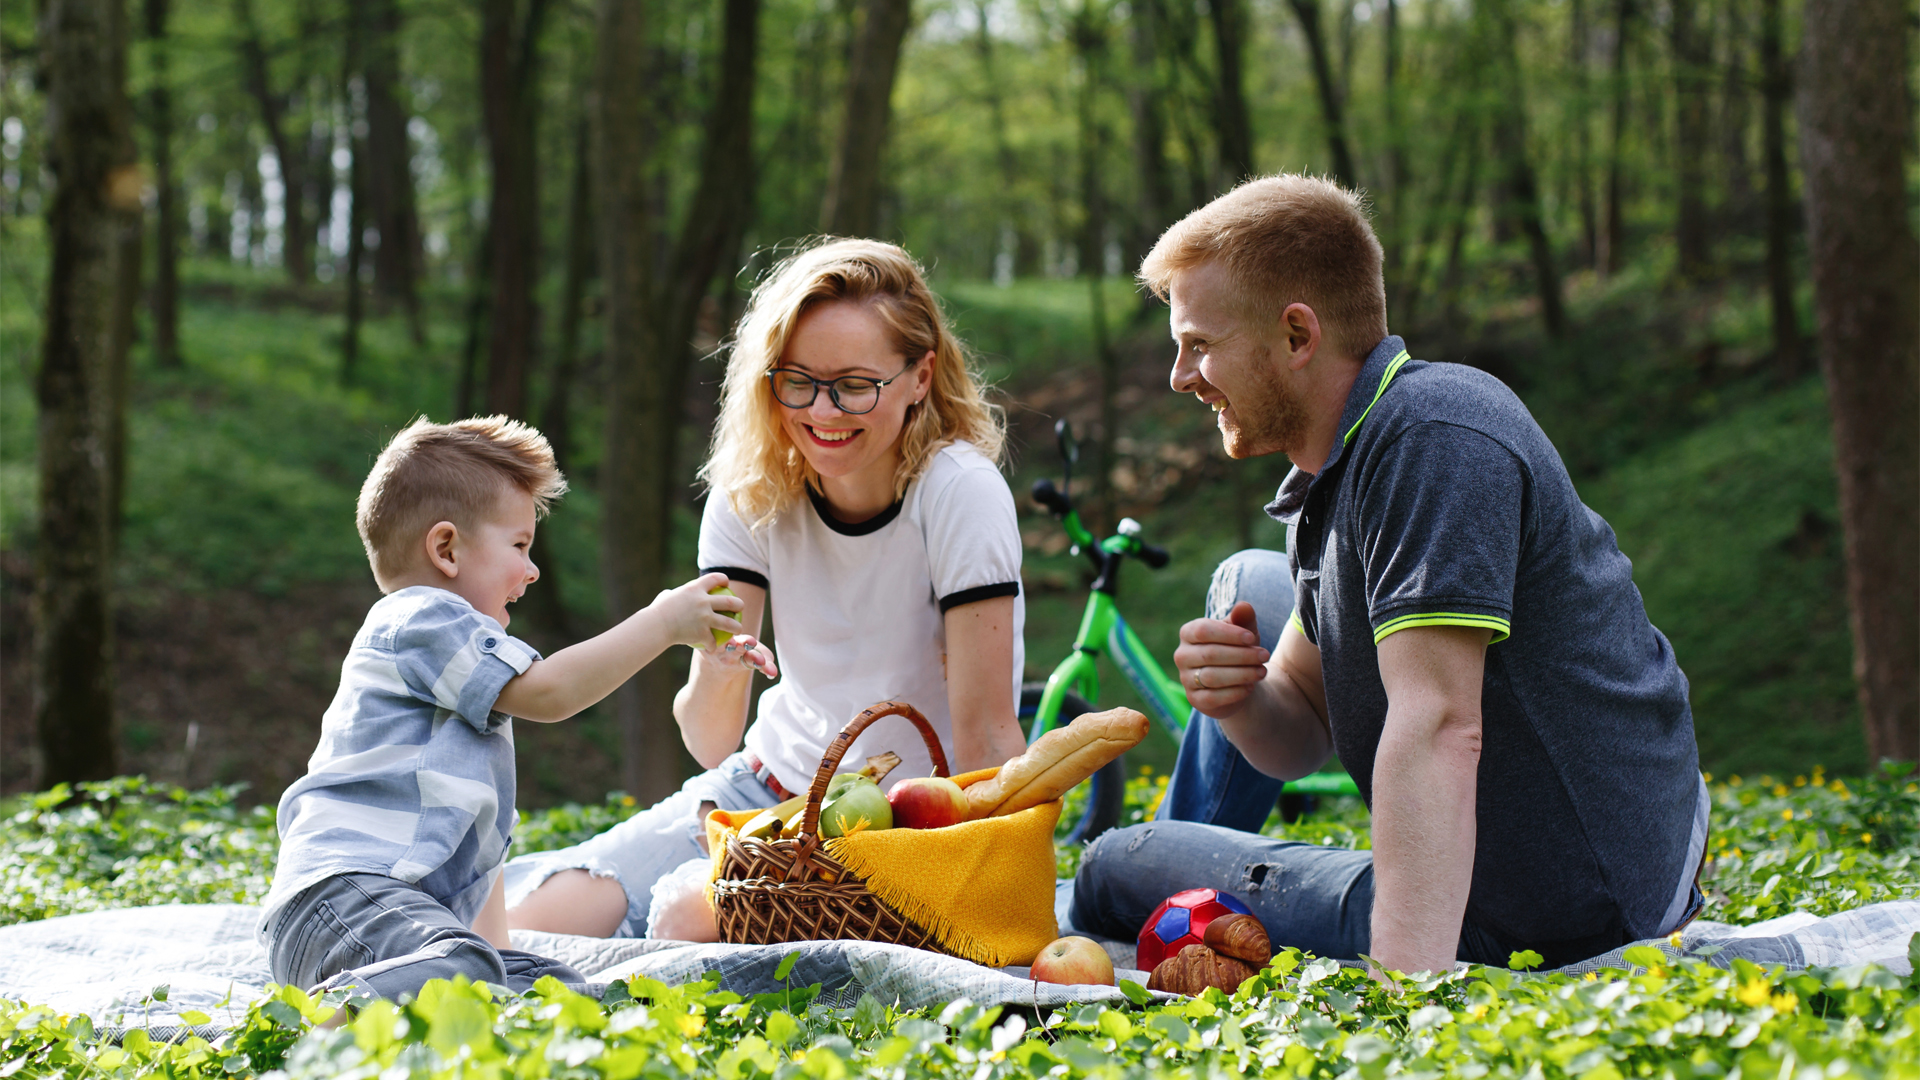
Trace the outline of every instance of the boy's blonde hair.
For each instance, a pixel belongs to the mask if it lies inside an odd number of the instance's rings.
[[[985,400],[980,380],[971,369],[962,344],[952,335],[918,264],[899,246],[871,240],[825,238],[776,265],[753,293],[732,344],[710,454],[699,473],[712,489],[728,498],[734,511],[753,528],[763,527],[799,498],[804,486],[819,479],[786,434],[765,372],[779,365],[796,323],[811,309],[833,302],[861,303],[879,317],[911,365],[932,351],[933,380],[925,399],[909,408],[899,443],[900,459],[893,482],[897,500],[942,446],[964,439],[996,463],[1003,453],[1004,429],[1001,412]]]
[[[1293,174],[1282,174],[1249,180],[1169,227],[1142,262],[1137,280],[1164,301],[1175,274],[1217,259],[1225,264],[1236,287],[1238,305],[1248,315],[1274,320],[1293,302],[1307,303],[1323,322],[1329,342],[1340,355],[1362,358],[1387,335],[1386,303],[1382,273],[1382,247],[1370,225],[1364,197],[1327,179]]]
[[[424,532],[442,520],[469,531],[494,513],[508,485],[530,494],[541,517],[568,487],[545,437],[536,428],[500,415],[436,425],[423,416],[398,433],[380,453],[360,492],[355,520],[377,581],[382,584],[406,575]]]

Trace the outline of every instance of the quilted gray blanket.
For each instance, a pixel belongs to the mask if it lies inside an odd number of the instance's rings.
[[[266,957],[254,937],[258,908],[238,905],[179,905],[95,912],[0,928],[0,996],[90,1015],[99,1026],[172,1026],[188,1009],[206,1013],[218,1029],[236,1023],[269,982]],[[899,946],[859,942],[820,942],[765,946],[737,946],[530,934],[516,936],[515,945],[563,960],[598,983],[642,974],[674,985],[718,971],[723,988],[747,995],[821,983],[826,1004],[851,1005],[864,993],[909,1009],[967,997],[976,1002],[1047,1007],[1120,998],[1117,988],[1035,984],[1023,968],[991,969],[957,959]],[[1908,940],[1920,930],[1920,900],[1877,904],[1821,920],[1803,913],[1744,928],[1700,921],[1687,929],[1679,950],[1662,940],[1642,943],[1697,954],[1723,966],[1735,957],[1793,968],[1877,964],[1908,974]],[[1122,977],[1145,983],[1146,973],[1134,970],[1131,944],[1107,943]],[[1566,970],[1578,972],[1605,966],[1624,966],[1616,951]],[[801,953],[785,985],[773,977],[780,962],[795,951]],[[151,1002],[154,988],[167,986],[165,1003]]]

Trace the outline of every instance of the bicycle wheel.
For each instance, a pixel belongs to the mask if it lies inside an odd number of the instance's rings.
[[[1066,836],[1068,842],[1083,843],[1091,840],[1118,824],[1124,809],[1126,771],[1124,755],[1105,765],[1086,781],[1089,786],[1084,812]],[[1024,728],[1036,713],[1045,689],[1044,684],[1035,683],[1022,686],[1018,715]],[[1078,694],[1068,693],[1062,701],[1060,721],[1067,724],[1080,715],[1097,711]]]

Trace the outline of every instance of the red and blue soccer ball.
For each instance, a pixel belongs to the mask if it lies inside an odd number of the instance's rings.
[[[1141,970],[1152,972],[1164,959],[1178,954],[1185,945],[1203,943],[1204,928],[1213,920],[1231,914],[1251,914],[1250,909],[1240,899],[1229,893],[1211,888],[1197,888],[1176,893],[1161,903],[1143,925],[1139,933],[1136,966]]]

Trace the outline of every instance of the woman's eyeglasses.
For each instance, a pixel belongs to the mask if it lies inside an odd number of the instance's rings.
[[[845,376],[823,381],[797,369],[775,368],[766,373],[776,398],[784,406],[794,409],[808,408],[815,402],[820,388],[826,388],[835,406],[843,412],[856,415],[868,413],[877,406],[881,389],[899,378],[912,367],[910,363],[898,374],[882,381],[862,376]]]

